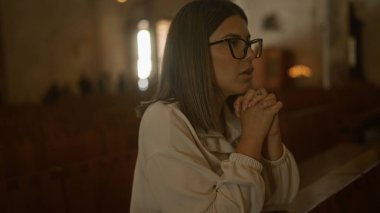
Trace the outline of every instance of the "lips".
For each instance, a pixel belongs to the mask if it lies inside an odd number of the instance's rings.
[[[253,72],[253,67],[250,67],[239,74],[243,75],[251,75]]]

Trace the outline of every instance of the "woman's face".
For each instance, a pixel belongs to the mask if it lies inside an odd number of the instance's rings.
[[[246,92],[251,86],[251,82],[253,71],[252,61],[254,57],[252,50],[248,48],[247,56],[242,59],[234,59],[229,48],[228,42],[224,42],[209,46],[214,68],[217,86],[225,97],[236,94],[240,94]],[[246,22],[240,16],[234,15],[236,16],[231,16],[225,19],[222,23],[212,34],[209,39],[209,42],[213,42],[228,38],[239,38],[249,42],[250,36]]]

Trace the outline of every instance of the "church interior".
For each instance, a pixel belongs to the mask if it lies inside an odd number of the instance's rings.
[[[137,150],[139,120],[134,109],[142,101],[149,100],[157,88],[166,34],[177,11],[191,0],[114,0],[16,1],[0,0],[0,212],[6,213],[43,212],[128,212]],[[380,0],[288,0],[284,1],[268,0],[233,0],[247,12],[249,29],[253,37],[263,38],[263,56],[254,61],[253,85],[273,91],[284,104],[280,114],[281,133],[285,144],[293,153],[299,165],[301,182],[299,192],[294,201],[283,212],[378,212],[380,208],[380,82]]]

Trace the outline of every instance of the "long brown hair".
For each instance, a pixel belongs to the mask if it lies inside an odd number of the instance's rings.
[[[216,96],[218,90],[215,84],[215,77],[209,47],[209,38],[211,35],[226,18],[235,15],[240,15],[247,23],[247,17],[241,8],[235,4],[227,0],[197,0],[189,3],[180,10],[172,21],[168,34],[162,64],[162,73],[158,89],[155,96],[151,101],[141,105],[139,112],[142,114],[149,104],[160,100],[168,102],[178,101],[180,108],[196,130],[206,131],[213,130],[217,130],[218,115],[214,107]]]

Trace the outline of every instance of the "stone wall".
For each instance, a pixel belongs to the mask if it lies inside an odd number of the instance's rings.
[[[25,0],[15,1],[9,1],[3,0],[2,4],[3,50],[5,59],[4,66],[6,71],[5,75],[5,79],[7,83],[6,96],[7,102],[15,103],[22,102],[34,102],[40,100],[49,86],[54,82],[61,84],[71,84],[75,82],[81,73],[90,73],[95,72],[98,66],[98,42],[96,24],[96,19],[94,11],[94,1],[88,0],[78,1],[74,0],[62,1],[29,1]]]

